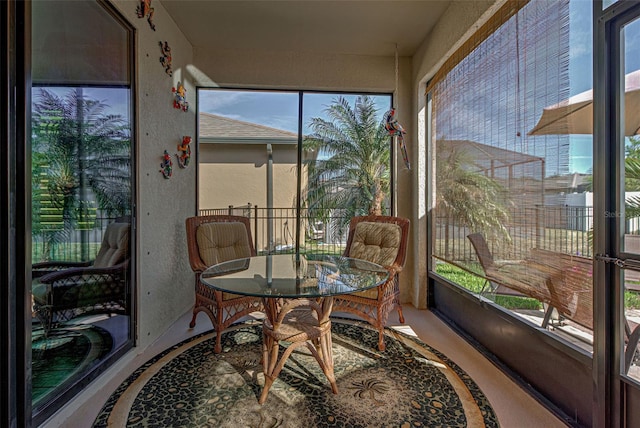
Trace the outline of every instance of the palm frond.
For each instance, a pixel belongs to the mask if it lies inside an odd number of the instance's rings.
[[[51,194],[54,202],[61,205],[65,221],[64,230],[66,234],[75,227],[74,222],[79,209],[95,199],[98,203],[98,210],[125,213],[131,208],[131,192],[130,187],[131,177],[130,140],[128,123],[119,115],[107,114],[108,106],[103,102],[82,96],[81,92],[72,90],[64,96],[59,96],[52,92],[42,89],[39,93],[33,108],[32,122],[33,150],[37,171],[48,177],[47,191]],[[47,239],[53,241],[63,234],[47,232]],[[34,222],[38,221],[39,215],[34,215]],[[41,230],[36,225],[33,230]],[[87,197],[91,200],[79,200]]]
[[[381,211],[381,207],[375,206],[389,194],[390,139],[377,113],[373,100],[367,96],[358,96],[353,106],[344,97],[338,97],[325,111],[328,120],[320,118],[311,118],[310,125],[313,132],[304,139],[304,148],[308,150],[316,150],[321,154],[321,158],[307,163],[309,175],[309,185],[306,193],[306,206],[319,210],[320,215],[325,218],[331,217],[331,212],[341,207],[348,207],[349,213],[358,212]]]

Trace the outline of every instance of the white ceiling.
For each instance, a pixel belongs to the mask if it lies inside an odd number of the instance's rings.
[[[230,1],[208,0],[161,0],[162,4],[194,47],[205,48],[214,45],[223,49],[356,54],[389,56],[394,54],[396,42],[400,56],[412,56],[450,3],[456,0],[386,1],[347,0],[334,1],[320,0],[256,1],[242,0]]]

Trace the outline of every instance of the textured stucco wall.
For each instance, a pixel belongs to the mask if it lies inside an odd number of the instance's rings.
[[[268,157],[265,145],[253,144],[245,145],[216,143],[214,144],[201,144],[199,148],[199,209],[205,209],[226,207],[230,205],[241,206],[250,203],[261,208],[266,208],[267,185],[267,165]],[[273,208],[295,208],[295,200],[297,192],[297,147],[293,145],[273,145],[273,181],[272,185],[273,193]]]
[[[417,50],[412,59],[412,85],[414,116],[414,132],[416,136],[413,147],[415,151],[414,185],[411,190],[411,198],[413,202],[412,223],[414,238],[412,252],[415,262],[410,300],[415,307],[424,308],[427,303],[427,270],[428,266],[427,251],[427,218],[430,208],[427,202],[427,179],[435,180],[435,175],[428,176],[428,153],[426,128],[427,124],[427,114],[425,90],[428,81],[456,49],[466,41],[506,0],[463,0],[452,2],[429,35]]]
[[[427,81],[459,46],[463,44],[479,27],[483,25],[486,21],[507,0],[458,0],[452,2],[431,32],[416,51],[413,57],[413,73],[414,85],[417,89],[419,84]]]
[[[196,166],[192,163],[188,168],[180,169],[176,160],[177,146],[183,135],[191,135],[195,142],[195,91],[193,83],[185,73],[186,65],[192,63],[192,47],[158,1],[153,3],[155,10],[153,20],[157,31],[151,29],[146,19],[137,19],[136,12],[137,1],[114,1],[115,5],[130,23],[136,27],[137,109],[137,174],[138,184],[137,207],[137,273],[137,324],[138,346],[144,348],[152,342],[193,305],[193,277],[188,262],[184,220],[195,213]],[[192,108],[187,112],[174,109],[172,89],[180,81],[185,85],[187,100]],[[168,41],[172,51],[172,77],[166,73],[159,60],[161,56],[159,41]],[[165,149],[173,156],[173,177],[165,180],[159,171],[163,153]]]
[[[203,209],[228,207],[229,205],[242,206],[248,203],[263,210],[267,207],[267,154],[265,145],[255,144],[242,145],[234,144],[201,144],[199,150],[199,208]],[[296,227],[292,224],[284,224],[286,216],[290,216],[295,208],[297,191],[297,145],[273,145],[273,159],[272,180],[274,216],[274,245],[292,245]],[[255,227],[252,231],[257,250],[265,250],[269,244],[263,227],[256,234]],[[264,216],[266,211],[262,211],[257,216]]]

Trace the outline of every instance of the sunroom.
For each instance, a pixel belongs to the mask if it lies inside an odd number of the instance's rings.
[[[338,394],[295,352],[269,394],[286,403],[302,403],[284,392],[311,376],[313,394],[328,394],[321,407],[278,420],[285,426],[380,425],[361,410],[370,405],[383,410],[386,393],[425,411],[463,413],[463,426],[637,426],[640,422],[640,327],[640,146],[638,118],[640,3],[625,0],[349,1],[200,1],[148,0],[14,1],[2,2],[2,132],[7,160],[2,177],[2,335],[0,426],[134,426],[141,411],[183,427],[184,408],[212,417],[221,387],[208,388],[209,397],[177,396],[190,371],[161,368],[180,344],[204,341],[213,328],[206,315],[194,316],[194,275],[189,258],[185,219],[215,213],[247,217],[256,257],[302,254],[310,261],[322,256],[340,256],[348,246],[350,219],[371,214],[410,220],[404,267],[399,276],[399,300],[406,320],[394,310],[386,321],[387,350],[357,345],[345,324],[362,328],[349,313],[334,313],[333,346]],[[403,355],[454,371],[477,408],[411,400],[411,393],[430,398],[438,383],[419,371],[407,377],[412,393],[344,373],[340,358],[358,348],[358,361],[391,361]],[[191,372],[228,370],[212,364],[240,357],[262,319],[258,310],[229,328],[224,348]],[[152,373],[171,374],[166,414],[154,397],[147,408],[125,403],[124,397],[144,401]],[[398,417],[395,403],[384,424],[436,424],[425,416]],[[339,399],[350,395],[347,380],[362,400],[356,408]],[[247,383],[262,360],[259,355],[249,368],[237,369]],[[260,408],[254,395],[251,410],[268,419],[272,401]],[[344,410],[344,419],[319,419],[328,408]],[[191,423],[222,425],[217,418]],[[401,363],[388,370],[402,378]],[[389,131],[393,117],[403,132]]]

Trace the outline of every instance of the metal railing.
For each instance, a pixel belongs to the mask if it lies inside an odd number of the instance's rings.
[[[338,254],[344,251],[347,234],[348,219],[343,216],[334,213],[328,221],[321,221],[318,213],[307,209],[302,209],[299,217],[296,217],[296,208],[263,208],[256,205],[247,204],[242,206],[228,206],[227,208],[203,209],[199,211],[199,215],[238,215],[250,218],[252,226],[252,235],[256,249],[260,254],[272,253],[270,254],[293,252],[296,248],[296,230],[297,222],[300,221],[300,251],[306,254],[322,254],[331,253]]]
[[[505,226],[508,236],[499,234],[487,240],[495,259],[510,260],[524,259],[532,248],[537,248],[575,255],[592,256],[591,233],[593,221],[593,207],[559,206],[539,206],[515,208],[510,211],[510,222]],[[475,252],[466,236],[471,233],[478,232],[452,218],[436,217],[433,227],[434,235],[434,255],[446,260],[455,261],[465,261],[476,260]]]

